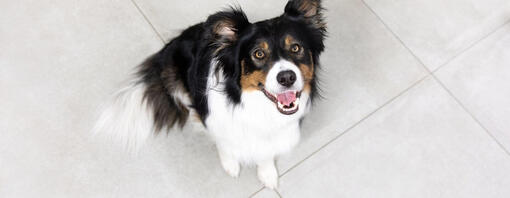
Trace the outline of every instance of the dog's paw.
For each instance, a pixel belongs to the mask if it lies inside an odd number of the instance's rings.
[[[259,179],[263,184],[266,187],[274,190],[275,189],[278,187],[278,174],[276,169],[274,166],[271,166],[267,167],[258,167],[257,174]]]
[[[222,167],[223,167],[226,173],[232,177],[236,178],[239,176],[240,170],[240,165],[237,161],[233,160],[221,160]]]

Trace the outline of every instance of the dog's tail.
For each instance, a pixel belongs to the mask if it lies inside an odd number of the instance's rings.
[[[188,94],[177,74],[177,68],[169,66],[165,66],[158,61],[160,52],[150,58],[142,64],[135,78],[127,86],[116,93],[112,101],[106,105],[92,131],[97,135],[100,135],[123,145],[126,149],[136,151],[143,145],[148,138],[163,130],[168,130],[177,124],[182,127],[188,118],[190,101]]]

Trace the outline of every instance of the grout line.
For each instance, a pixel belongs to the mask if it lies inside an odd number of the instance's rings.
[[[366,0],[361,0],[361,1],[367,9],[369,9],[372,14],[374,14],[387,30],[398,40],[401,44],[420,64],[428,73],[431,73],[431,71],[415,53],[406,45],[405,44],[401,38],[391,29],[377,13],[364,1]]]
[[[265,187],[261,187],[260,189],[250,195],[249,198],[253,198],[255,195],[262,191]],[[277,197],[282,198],[281,194],[276,190],[272,190],[279,196]]]
[[[282,173],[279,177],[280,178],[292,170],[311,157],[330,144],[349,132],[354,128],[380,110],[386,106],[391,103],[405,93],[419,84],[430,76],[430,74],[428,74],[423,77],[401,92],[383,104],[379,107],[368,114],[351,126],[349,127],[342,133],[333,138],[316,150],[300,161]]]
[[[436,72],[443,67],[447,65],[457,58],[458,57],[463,54],[470,49],[476,45],[489,37],[501,29],[505,26],[510,23],[510,19],[509,19],[499,26],[485,35],[468,46],[452,57],[444,63],[440,65],[435,69],[432,71],[430,72],[434,73]]]
[[[277,191],[279,190],[274,190],[274,192],[279,196],[277,197],[282,198],[281,194]]]
[[[257,194],[262,191],[265,187],[261,187],[261,188],[250,195],[247,197],[252,198]]]
[[[469,114],[485,131],[504,151],[506,154],[510,155],[510,153],[495,137],[468,109],[463,104],[433,73],[436,72],[441,68],[448,64],[461,55],[496,32],[502,28],[506,25],[510,23],[510,19],[505,22],[504,23],[488,33],[465,48],[463,49],[455,55],[432,71],[426,67],[426,65],[416,55],[398,36],[384,21],[364,0],[362,0],[363,4],[375,15],[386,28],[389,32],[390,31],[409,52],[429,73],[442,87],[443,89],[447,91],[450,96],[463,108],[465,112]]]
[[[438,67],[433,70],[430,70],[418,56],[411,50],[395,32],[387,25],[384,21],[365,1],[366,0],[361,0],[364,5],[374,14],[385,27],[407,50],[429,73],[433,73],[437,71],[441,68],[453,61],[453,60],[479,43],[484,40],[497,31],[502,28],[506,25],[510,23],[510,19],[509,19],[502,24],[497,27],[493,30],[486,34],[469,45],[454,55],[444,63],[440,64]]]
[[[144,13],[142,10],[135,1],[136,0],[131,0],[131,1],[136,8],[143,17],[147,23],[151,26],[152,29],[156,34],[162,42],[164,44],[166,43],[165,40],[157,30],[155,27]]]
[[[503,146],[491,132],[477,119],[474,114],[471,113],[468,109],[452,92],[433,74],[432,75],[434,78],[442,87],[461,107],[467,114],[469,114],[472,119],[489,135],[499,146],[506,154],[510,156],[510,152]]]
[[[264,190],[265,187],[263,187],[253,193],[249,196],[247,196],[251,198],[253,197],[259,193],[260,191]],[[277,194],[279,198],[282,198],[282,196],[278,190],[273,190],[276,194],[276,196]]]

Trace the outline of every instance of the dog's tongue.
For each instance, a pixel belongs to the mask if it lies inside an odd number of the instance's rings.
[[[286,106],[287,106],[296,100],[296,95],[294,91],[289,91],[279,94],[277,94],[277,100],[282,104]]]

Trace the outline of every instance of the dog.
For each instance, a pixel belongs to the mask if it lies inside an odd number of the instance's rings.
[[[141,64],[128,86],[118,92],[113,102],[104,110],[95,126],[94,131],[109,134],[131,147],[139,147],[146,138],[161,131],[167,131],[175,126],[182,128],[188,120],[196,120],[205,126],[208,134],[215,143],[222,166],[230,176],[237,177],[240,172],[241,165],[256,165],[258,178],[267,188],[276,189],[278,184],[278,174],[275,164],[275,159],[295,147],[300,140],[300,122],[311,106],[313,98],[318,96],[317,73],[319,66],[319,56],[324,50],[324,40],[326,36],[326,25],[322,14],[323,10],[320,0],[290,0],[285,7],[282,15],[267,20],[251,23],[240,8],[235,7],[210,15],[205,22],[199,23],[188,28]]]

